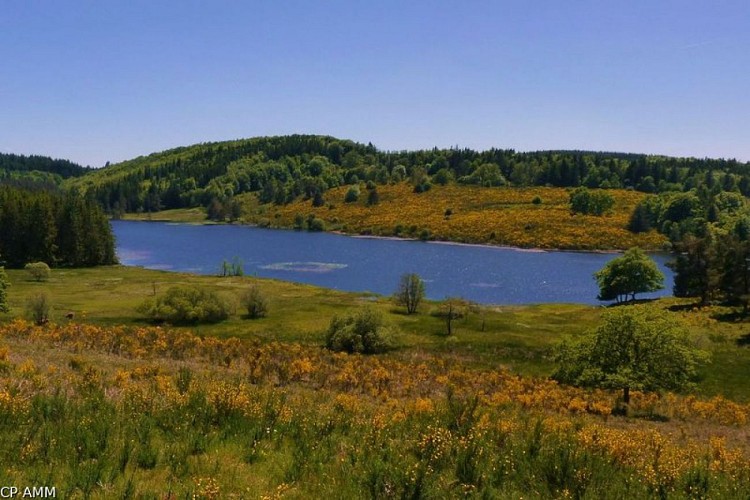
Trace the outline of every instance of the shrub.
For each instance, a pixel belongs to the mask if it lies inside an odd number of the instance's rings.
[[[542,204],[542,200],[543,201],[541,197],[537,195],[532,200],[532,204],[537,205],[538,205]]]
[[[244,276],[244,270],[242,260],[235,256],[230,263],[224,258],[220,267],[220,271],[219,276],[225,277],[232,276]]]
[[[36,262],[34,263],[27,263],[24,268],[31,276],[34,280],[38,282],[47,281],[50,275],[50,267],[46,263],[42,262]]]
[[[294,222],[294,228],[295,230],[299,230],[303,229],[305,221],[305,220],[303,215],[299,213],[295,215]]]
[[[614,205],[614,198],[608,193],[602,190],[591,191],[584,187],[578,187],[570,195],[571,212],[575,213],[579,213],[587,215],[594,215],[601,216],[610,210]]]
[[[374,188],[368,192],[367,205],[369,206],[376,205],[379,203],[380,197],[379,199],[379,194],[376,188]]]
[[[429,191],[431,189],[432,185],[429,181],[426,181],[419,184],[415,185],[414,190],[415,193],[421,193]]]
[[[247,290],[243,294],[241,299],[243,307],[247,308],[248,316],[249,318],[254,319],[265,317],[268,313],[268,300],[257,285],[253,285]]]
[[[308,230],[316,232],[325,231],[325,223],[322,219],[315,217],[309,220],[308,221]]]
[[[358,201],[360,193],[360,191],[359,186],[353,186],[348,189],[344,199],[345,203],[350,203]]]
[[[354,313],[343,317],[337,316],[333,318],[328,329],[326,339],[326,347],[332,350],[353,353],[371,354],[385,352],[393,347],[393,332],[391,328],[384,325],[383,317],[381,313],[369,307],[366,307]]]
[[[175,324],[215,323],[229,318],[230,306],[214,292],[194,287],[170,287],[164,295],[155,299],[149,298],[138,307],[138,311],[154,322],[167,322]]]
[[[321,192],[320,191],[316,191],[313,197],[312,204],[313,207],[319,207],[325,205],[325,201]]]
[[[436,183],[443,186],[447,185],[453,179],[453,175],[450,170],[445,168],[441,168],[432,176],[432,180]]]
[[[29,298],[26,305],[27,316],[38,325],[46,324],[49,320],[49,315],[51,308],[51,303],[49,297],[46,293],[42,292]]]

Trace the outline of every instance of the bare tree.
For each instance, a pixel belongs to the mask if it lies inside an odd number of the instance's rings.
[[[395,296],[396,303],[405,307],[408,315],[416,312],[419,305],[425,294],[425,290],[424,283],[417,273],[408,273],[401,276]]]

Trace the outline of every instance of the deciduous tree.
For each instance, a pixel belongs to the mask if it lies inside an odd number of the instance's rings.
[[[665,312],[643,306],[635,306],[624,308],[615,308],[603,314],[602,323],[577,342],[564,342],[557,348],[556,359],[559,366],[553,377],[560,381],[576,385],[621,390],[624,404],[630,403],[630,390],[682,390],[690,386],[700,365],[708,359],[708,355],[694,347],[690,341],[687,329]]]
[[[615,300],[621,303],[629,298],[634,301],[637,293],[646,293],[656,291],[664,288],[663,283],[664,277],[654,261],[638,248],[631,248],[621,256],[611,260],[600,270],[596,272],[594,276],[600,288],[599,300],[606,301]]]

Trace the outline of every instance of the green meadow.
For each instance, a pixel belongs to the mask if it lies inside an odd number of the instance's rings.
[[[228,320],[216,324],[179,327],[202,336],[233,337],[270,342],[277,341],[319,346],[324,343],[326,329],[334,316],[342,315],[364,306],[373,307],[383,312],[387,321],[397,329],[397,349],[385,356],[406,357],[424,353],[458,355],[467,365],[485,368],[502,367],[523,375],[548,376],[554,369],[550,351],[563,338],[581,334],[596,325],[602,307],[571,304],[543,304],[523,306],[483,306],[474,308],[462,318],[453,321],[453,336],[446,335],[445,319],[436,315],[440,304],[432,301],[423,301],[417,314],[408,315],[389,298],[373,294],[343,292],[307,285],[253,277],[203,276],[122,266],[107,266],[81,269],[55,269],[47,282],[35,282],[24,270],[7,270],[12,286],[9,290],[11,313],[0,316],[4,320],[23,315],[28,297],[46,291],[52,303],[51,321],[65,323],[67,313],[74,313],[73,321],[105,326],[124,325],[150,325],[135,309],[147,297],[157,295],[176,285],[196,285],[216,292],[230,303],[233,313]],[[733,320],[730,309],[715,306],[694,310],[689,300],[669,298],[654,302],[654,307],[673,309],[673,314],[681,316],[699,340],[701,347],[711,353],[712,361],[704,370],[697,391],[705,395],[723,395],[739,401],[750,401],[750,387],[745,383],[750,375],[750,348],[746,344],[747,323]],[[269,314],[266,318],[246,319],[239,302],[240,293],[256,283],[270,302]]]

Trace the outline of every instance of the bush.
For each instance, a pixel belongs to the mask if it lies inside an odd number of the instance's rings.
[[[34,263],[27,263],[24,268],[31,276],[34,280],[38,282],[47,281],[50,275],[50,267],[46,263],[42,262],[36,262]]]
[[[46,324],[49,320],[49,315],[51,308],[51,303],[49,297],[46,293],[42,292],[32,296],[27,300],[26,308],[27,316],[38,325]]]
[[[151,320],[157,322],[167,322],[175,324],[215,323],[229,318],[230,306],[214,292],[195,287],[170,287],[163,296],[153,299],[149,298],[138,307],[138,311],[146,316]]]
[[[304,228],[305,220],[303,215],[299,213],[295,215],[294,222],[294,229],[296,230],[300,230]]]
[[[385,325],[381,313],[369,307],[366,307],[354,313],[343,317],[337,316],[333,318],[328,329],[326,339],[326,347],[331,350],[352,353],[374,354],[384,352],[393,347],[393,332],[391,328]]]
[[[353,186],[348,189],[344,199],[345,203],[350,203],[358,201],[360,193],[360,190],[358,186]]]
[[[538,205],[542,204],[542,200],[543,201],[541,197],[537,195],[532,200],[532,204],[537,205]]]
[[[257,285],[253,285],[247,290],[243,294],[241,299],[243,307],[247,308],[248,316],[249,318],[254,319],[266,317],[268,313],[268,300]]]
[[[308,227],[309,231],[318,232],[325,231],[325,223],[321,218],[314,217],[308,221]]]
[[[374,188],[368,192],[367,204],[368,206],[377,205],[379,202],[379,194],[376,188]]]
[[[450,170],[445,168],[441,168],[432,176],[432,180],[437,184],[444,186],[448,184],[453,179],[453,175]]]
[[[429,191],[431,189],[432,185],[429,181],[425,181],[425,182],[415,185],[414,190],[415,193],[421,193]]]
[[[578,187],[570,195],[571,212],[575,213],[579,213],[587,215],[594,215],[601,216],[610,210],[614,205],[614,198],[608,193],[602,190],[591,191],[584,187]]]

